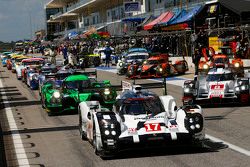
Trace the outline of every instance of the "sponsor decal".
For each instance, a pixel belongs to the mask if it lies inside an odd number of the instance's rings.
[[[128,90],[130,90],[132,86],[131,83],[124,81],[122,81],[122,89],[123,91]]]
[[[219,98],[223,98],[224,96],[224,84],[218,84],[216,85],[211,85],[210,90],[211,94],[210,92],[210,98],[219,97]]]
[[[128,128],[128,133],[132,134],[136,134],[137,133],[137,129],[135,128]]]
[[[166,118],[163,116],[153,116],[149,115],[151,116],[141,117],[134,118],[134,120],[143,120],[152,119],[150,120],[154,119],[161,118]]]
[[[169,128],[170,131],[173,132],[177,132],[178,130],[178,125],[170,125]]]

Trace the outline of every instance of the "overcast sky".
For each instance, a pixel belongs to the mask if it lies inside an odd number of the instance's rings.
[[[4,42],[13,41],[26,39],[30,39],[31,35],[31,31],[34,38],[34,32],[40,29],[45,29],[45,19],[44,4],[51,0],[0,0],[0,41],[6,41]]]

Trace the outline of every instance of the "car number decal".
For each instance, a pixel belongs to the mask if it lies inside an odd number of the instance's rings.
[[[211,85],[211,89],[210,98],[217,97],[218,97],[222,98],[224,95],[224,90],[223,92],[224,86],[223,84],[219,84],[217,85]]]
[[[144,126],[146,130],[146,132],[157,131],[161,131],[161,127],[159,123],[147,123],[149,124],[144,124]]]
[[[211,90],[220,90],[224,89],[224,85],[222,84],[218,85],[211,85]]]

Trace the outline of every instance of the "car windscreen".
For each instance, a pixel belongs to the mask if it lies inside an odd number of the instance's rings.
[[[146,64],[151,65],[155,64],[159,64],[164,63],[164,59],[161,59],[157,60],[148,60]]]
[[[42,69],[41,72],[43,74],[55,73],[57,70],[56,68],[45,68],[47,69]]]
[[[44,84],[51,84],[53,89],[57,89],[61,88],[62,84],[62,81],[60,80],[49,79],[51,80],[47,80]]]
[[[225,81],[234,80],[234,75],[232,73],[228,73],[226,74],[208,74],[207,79],[206,77],[206,81],[210,82],[217,81]]]
[[[223,64],[228,64],[229,62],[229,60],[224,58],[217,58],[213,61],[218,64],[220,63]]]
[[[23,62],[23,65],[27,66],[28,65],[40,65],[44,63],[44,61],[32,61],[28,62]]]
[[[90,88],[90,80],[78,80],[74,81],[66,81],[65,84],[66,88],[69,89],[73,89],[77,90],[81,92],[85,89],[88,88]]]
[[[127,60],[140,59],[146,59],[146,55],[130,55],[132,56],[128,56],[127,59]]]
[[[127,114],[125,115],[130,115],[151,114],[156,115],[164,111],[163,107],[160,101],[160,99],[153,98],[149,98],[147,99],[138,100],[136,99],[127,101],[127,103],[125,99],[125,101],[123,105],[122,104],[121,113],[122,115]]]
[[[24,59],[15,59],[15,62],[19,62],[19,63]]]

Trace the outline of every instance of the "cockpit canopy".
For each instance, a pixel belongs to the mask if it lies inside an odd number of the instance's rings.
[[[164,109],[159,98],[157,97],[158,98],[153,97],[149,97],[149,98],[134,98],[124,100],[122,105],[121,106],[120,114],[123,115],[139,115],[143,114],[150,115],[148,114],[156,115],[162,112],[164,112]]]

